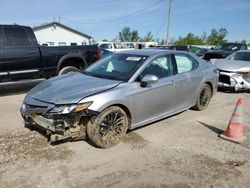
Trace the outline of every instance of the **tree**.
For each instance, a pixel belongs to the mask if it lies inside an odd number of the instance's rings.
[[[201,38],[203,42],[203,44],[207,44],[207,33],[205,32],[203,32],[201,36]]]
[[[140,39],[139,35],[137,30],[135,30],[131,32],[131,42],[138,42]]]
[[[131,37],[131,35],[130,28],[128,27],[124,27],[122,31],[120,32],[119,32],[118,36],[119,34],[119,39],[121,42],[130,41]]]
[[[150,42],[154,41],[154,40],[153,36],[151,32],[150,33],[149,31],[143,39],[144,42]]]
[[[140,40],[140,38],[137,30],[130,31],[132,30],[128,27],[124,27],[121,32],[118,33],[118,37],[121,42],[136,42]]]
[[[226,41],[225,38],[228,33],[227,29],[223,28],[218,29],[220,30],[212,29],[210,34],[207,39],[207,44],[212,45],[219,45],[221,43]]]
[[[179,37],[179,38],[175,43],[175,44],[182,45],[202,45],[204,43],[202,38],[198,36],[196,36],[192,33],[188,33],[185,37]]]
[[[108,40],[106,39],[102,39],[102,42],[108,42]]]
[[[247,42],[244,38],[242,41],[241,39],[241,43],[246,44],[247,44]]]

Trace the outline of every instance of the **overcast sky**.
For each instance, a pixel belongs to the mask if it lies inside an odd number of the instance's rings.
[[[106,39],[112,40],[123,27],[127,26],[139,32],[140,36],[144,36],[147,32],[151,31],[155,38],[166,38],[167,22],[168,0],[0,0],[0,24],[9,24],[16,23],[33,27],[56,20],[57,22],[60,15],[61,23],[92,36],[97,40]],[[172,0],[171,28],[170,33],[170,38],[177,38],[185,35],[189,32],[200,35],[204,32],[210,33],[210,30],[214,28],[218,29],[222,27],[226,28],[229,32],[227,39],[231,41],[246,39],[250,43],[250,0]]]

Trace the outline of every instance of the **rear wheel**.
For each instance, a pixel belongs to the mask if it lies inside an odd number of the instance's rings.
[[[58,75],[62,75],[70,72],[77,72],[81,71],[77,68],[73,66],[65,66],[67,67],[63,67],[59,72]]]
[[[193,108],[200,111],[204,110],[208,105],[209,104],[212,97],[212,91],[211,87],[207,84],[204,84],[199,94],[197,99],[196,104]]]
[[[113,106],[106,109],[97,116],[94,120],[90,120],[87,124],[87,132],[88,136],[92,143],[101,148],[109,148],[119,143],[122,137],[126,134],[128,126],[128,118],[126,114],[121,108],[116,106]]]

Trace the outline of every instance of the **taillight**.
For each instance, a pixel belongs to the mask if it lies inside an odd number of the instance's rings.
[[[101,54],[99,48],[97,51],[97,60],[101,59]]]

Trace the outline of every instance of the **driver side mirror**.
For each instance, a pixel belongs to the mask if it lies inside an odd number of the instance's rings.
[[[150,74],[148,74],[144,76],[141,81],[141,87],[146,87],[147,84],[153,84],[157,83],[159,78],[157,76]]]

